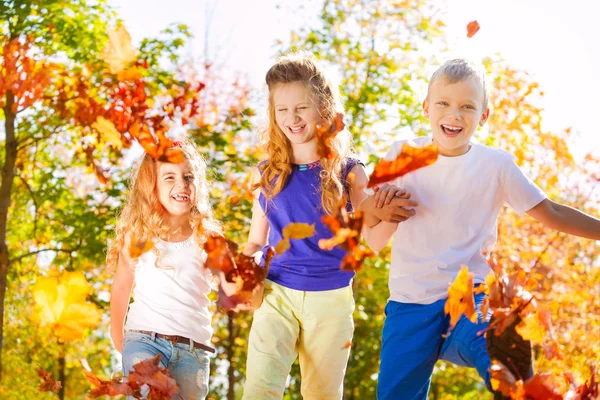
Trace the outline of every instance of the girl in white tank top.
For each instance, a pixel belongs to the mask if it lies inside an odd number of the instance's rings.
[[[161,355],[161,367],[167,369],[179,386],[179,395],[186,399],[204,399],[208,393],[209,355],[215,351],[211,346],[212,329],[208,295],[211,290],[212,273],[205,267],[206,254],[201,247],[208,235],[221,235],[220,226],[213,217],[208,196],[208,187],[205,174],[206,164],[193,146],[183,142],[174,142],[173,147],[167,150],[167,157],[179,163],[163,163],[145,155],[132,177],[130,191],[116,227],[116,235],[108,250],[107,265],[116,269],[111,295],[111,336],[115,346],[123,356],[123,371],[126,376],[135,363]],[[133,287],[133,303],[129,304]]]

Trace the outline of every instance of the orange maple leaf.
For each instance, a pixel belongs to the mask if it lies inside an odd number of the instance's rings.
[[[439,152],[435,143],[425,147],[413,147],[405,143],[395,160],[389,161],[382,159],[376,165],[367,185],[368,188],[387,182],[404,175],[408,173],[432,164],[438,159]]]
[[[320,158],[328,159],[332,157],[331,149],[329,143],[335,136],[345,128],[345,124],[343,120],[344,116],[342,113],[337,113],[334,119],[330,122],[324,118],[319,124],[316,125],[317,145],[317,153]]]
[[[324,250],[332,250],[334,247],[339,246],[348,252],[341,261],[340,270],[351,271],[359,271],[365,258],[373,256],[373,252],[360,244],[360,237],[363,221],[363,217],[362,213],[358,212],[351,214],[345,209],[346,199],[341,200],[337,215],[322,216],[322,220],[335,235],[327,239],[320,239],[318,243],[319,247]]]
[[[467,24],[467,37],[470,38],[472,37],[479,31],[480,27],[480,26],[476,20],[472,21]]]
[[[475,308],[473,289],[474,283],[473,278],[473,274],[468,272],[468,268],[465,266],[462,267],[453,283],[450,286],[448,290],[448,296],[444,308],[444,313],[450,315],[450,328],[453,328],[463,314],[470,320],[473,322],[477,322],[477,314]]]

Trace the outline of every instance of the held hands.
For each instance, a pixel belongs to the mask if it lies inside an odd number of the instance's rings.
[[[385,184],[375,189],[376,193],[372,196],[372,206],[366,211],[371,213],[382,221],[392,223],[398,223],[403,222],[417,213],[414,208],[419,205],[415,200],[410,200],[411,194],[393,185]]]

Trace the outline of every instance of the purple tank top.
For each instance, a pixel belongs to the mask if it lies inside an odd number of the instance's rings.
[[[290,223],[302,223],[315,224],[315,235],[305,239],[291,240],[291,247],[281,255],[275,254],[272,260],[267,278],[272,281],[288,288],[305,291],[321,291],[338,289],[348,286],[355,272],[340,270],[341,262],[346,253],[343,249],[337,247],[329,251],[320,249],[317,242],[323,238],[329,238],[334,235],[321,220],[322,216],[326,215],[321,204],[320,174],[322,167],[319,161],[314,163],[303,165],[292,165],[292,171],[284,188],[269,203],[266,214],[270,228],[267,246],[275,246],[282,238],[282,229]],[[358,159],[346,158],[342,170],[342,180],[348,190],[347,176],[354,166],[361,163]],[[265,198],[261,192],[259,199],[260,207],[265,210]],[[346,208],[350,211],[352,207],[349,201]]]

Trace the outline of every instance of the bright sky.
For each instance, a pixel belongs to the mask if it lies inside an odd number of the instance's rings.
[[[442,19],[447,25],[447,37],[453,56],[464,56],[477,60],[500,52],[512,66],[526,70],[540,83],[546,95],[543,103],[545,126],[551,130],[572,127],[581,133],[582,141],[573,147],[578,154],[591,150],[600,151],[600,135],[595,107],[600,88],[600,25],[596,22],[600,4],[590,0],[457,0],[439,0],[442,5]],[[277,39],[287,39],[291,30],[316,20],[321,4],[320,0],[306,0],[302,2],[291,0],[168,0],[111,0],[136,43],[144,36],[153,36],[170,23],[179,22],[189,25],[195,38],[187,53],[196,58],[206,53],[219,64],[225,63],[232,70],[247,74],[252,85],[261,90],[264,76],[273,59],[275,51],[274,44]],[[466,24],[476,19],[482,27],[472,39],[466,39]],[[205,50],[206,36],[210,46]]]

